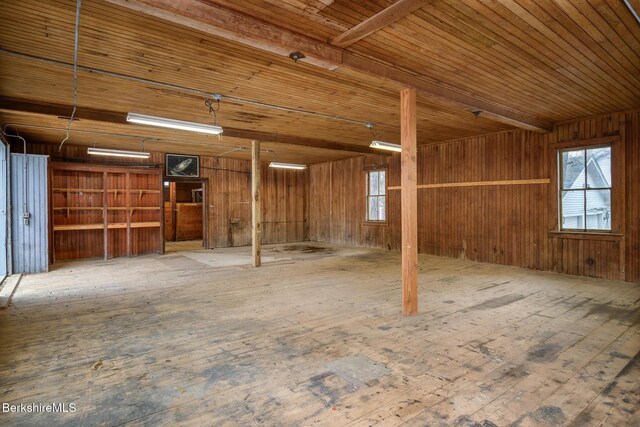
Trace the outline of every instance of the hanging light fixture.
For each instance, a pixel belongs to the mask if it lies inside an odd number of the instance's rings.
[[[401,145],[382,141],[375,140],[371,142],[370,147],[372,148],[376,148],[391,151],[397,152],[401,152]]]
[[[218,94],[214,94],[211,99],[205,100],[205,105],[208,107],[209,113],[213,114],[213,125],[184,121],[149,115],[128,112],[126,122],[155,126],[189,131],[208,134],[221,135],[223,132],[223,128],[217,125],[217,112],[220,108],[220,102],[222,95]],[[218,104],[213,108],[213,100]]]
[[[215,125],[210,125],[192,122],[178,120],[160,117],[134,113],[128,113],[127,118],[127,122],[162,127],[183,130],[201,133],[218,135],[222,133],[223,131],[222,127]]]
[[[281,168],[288,169],[303,170],[307,168],[307,165],[299,164],[286,163],[274,162],[270,162],[269,167],[274,168]]]
[[[366,125],[371,131],[372,137],[372,141],[368,147],[375,148],[397,152],[401,152],[401,145],[378,140],[377,141],[376,136],[373,130],[374,123],[367,123]]]
[[[87,148],[87,153],[91,155],[96,155],[116,157],[139,158],[147,159],[151,157],[149,152],[144,152],[109,149],[92,147]]]

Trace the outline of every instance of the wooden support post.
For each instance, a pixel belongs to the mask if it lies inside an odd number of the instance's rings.
[[[401,144],[402,148],[401,157],[401,200],[402,254],[402,303],[403,315],[415,315],[418,311],[417,269],[418,262],[417,253],[417,167],[416,163],[417,147],[416,122],[416,90],[411,88],[401,90]]]
[[[170,197],[169,195],[171,218],[171,233],[170,237],[172,242],[175,242],[177,239],[177,207],[176,205],[177,201],[176,182],[172,180],[169,185],[169,191]]]
[[[252,222],[252,255],[254,267],[259,267],[261,264],[261,206],[260,183],[260,142],[254,139],[252,142]]]

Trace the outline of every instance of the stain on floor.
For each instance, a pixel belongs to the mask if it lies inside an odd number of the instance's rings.
[[[469,309],[474,310],[486,310],[499,308],[510,304],[525,298],[525,296],[520,294],[510,294],[499,297],[490,299],[478,304],[469,307]]]

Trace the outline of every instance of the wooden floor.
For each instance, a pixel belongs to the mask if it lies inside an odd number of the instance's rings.
[[[637,425],[640,418],[640,285],[576,277],[421,255],[419,316],[400,316],[400,253],[304,243],[265,247],[265,265],[259,269],[248,267],[250,248],[177,252],[159,256],[59,264],[51,273],[24,277],[10,308],[0,312],[0,401],[10,403],[76,403],[76,413],[0,413],[0,424],[23,425],[245,425],[460,425],[464,426],[549,425]]]

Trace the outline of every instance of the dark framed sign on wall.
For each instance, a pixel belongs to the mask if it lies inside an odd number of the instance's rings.
[[[173,177],[190,178],[199,177],[199,156],[172,154],[166,154],[166,158],[165,162],[166,168],[166,177]]]

